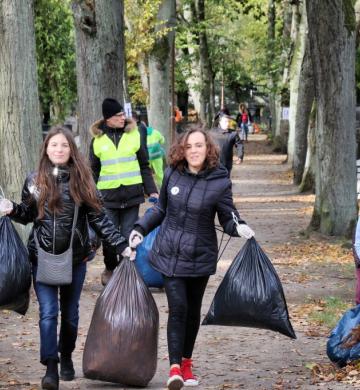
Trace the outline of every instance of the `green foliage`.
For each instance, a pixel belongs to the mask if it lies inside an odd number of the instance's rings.
[[[157,40],[165,38],[171,28],[166,26],[164,21],[157,20],[157,16],[162,0],[125,0],[125,7],[126,29],[125,33],[126,43],[126,61],[129,86],[129,93],[131,100],[134,104],[146,104],[147,98],[147,92],[143,90],[138,69],[137,68],[137,62],[141,60],[147,65],[147,59],[150,52],[152,51]],[[158,53],[159,56],[167,56],[168,52],[164,53]]]
[[[53,122],[63,119],[69,112],[72,106],[76,101],[76,73],[75,56],[74,33],[73,19],[70,7],[70,0],[35,0],[35,18],[36,48],[40,102],[41,106],[43,112],[47,112],[51,107]]]

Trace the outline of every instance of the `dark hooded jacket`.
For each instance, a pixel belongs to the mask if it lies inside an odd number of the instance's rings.
[[[220,223],[226,233],[232,236],[238,236],[232,214],[234,211],[240,223],[246,223],[241,220],[232,200],[231,182],[227,174],[227,170],[222,166],[209,170],[203,171],[196,175],[189,172],[186,168],[182,171],[170,168],[166,170],[158,204],[153,207],[152,212],[147,213],[135,223],[135,228],[145,234],[149,232],[157,226],[161,225],[150,254],[150,261],[153,267],[166,276],[195,277],[210,275],[216,273],[218,246],[215,225],[215,216],[217,215]]]
[[[74,214],[75,204],[70,194],[69,183],[69,171],[60,169],[57,178],[57,182],[61,189],[61,197],[62,211],[55,215],[48,210],[47,202],[45,205],[45,213],[42,219],[37,219],[38,213],[36,198],[37,198],[37,193],[35,182],[36,173],[30,174],[25,181],[22,192],[22,202],[19,204],[13,203],[14,207],[12,212],[9,216],[13,221],[23,224],[34,223],[29,237],[28,244],[29,258],[32,263],[37,263],[37,252],[33,235],[35,230],[41,248],[47,252],[58,254],[65,252],[69,247]],[[105,213],[104,209],[99,212],[84,204],[79,207],[78,221],[77,220],[73,244],[73,259],[74,265],[86,260],[91,250],[89,241],[88,222],[91,227],[99,236],[117,249],[117,253],[121,253],[127,246],[127,241],[114,226]]]
[[[144,202],[144,190],[147,195],[158,192],[148,160],[148,154],[146,144],[146,139],[141,134],[141,146],[136,154],[139,163],[142,180],[143,183],[126,186],[122,185],[118,188],[103,190],[101,192],[104,202],[105,208],[125,208],[138,205]],[[90,132],[93,137],[99,137],[104,134],[108,135],[115,145],[117,147],[124,132],[138,131],[135,120],[127,119],[127,125],[122,129],[109,128],[102,119],[94,123],[90,128]],[[101,161],[94,153],[93,145],[94,139],[93,139],[90,146],[89,154],[90,162],[95,182],[97,183],[101,169]]]
[[[231,171],[233,164],[233,149],[237,141],[237,132],[228,130],[228,131],[218,128],[214,128],[210,133],[213,138],[216,142],[219,147],[220,151],[220,160],[222,164],[226,167],[229,172]]]

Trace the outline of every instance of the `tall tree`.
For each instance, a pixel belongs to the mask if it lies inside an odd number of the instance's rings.
[[[318,167],[316,171],[316,199],[311,226],[326,234],[337,235],[348,235],[352,231],[357,215],[356,192],[355,147],[355,31],[356,26],[354,8],[351,0],[306,0],[308,19],[310,50],[313,66],[317,107],[316,150]]]
[[[124,9],[123,0],[73,0],[73,10],[75,22],[76,38],[76,61],[78,92],[79,129],[81,140],[81,149],[87,152],[90,141],[90,136],[88,130],[91,124],[102,116],[101,109],[102,100],[107,97],[117,98],[123,105],[125,96],[124,85],[125,76],[124,69]]]
[[[29,0],[20,1],[4,0],[0,2],[0,94],[0,154],[1,158],[0,183],[6,195],[9,199],[19,200],[25,175],[34,169],[38,160],[39,148],[41,141],[41,129],[37,83],[33,6],[33,2]]]
[[[306,159],[307,149],[307,134],[309,126],[309,119],[314,97],[314,91],[312,73],[312,65],[309,50],[309,44],[307,34],[307,20],[305,3],[301,3],[299,9],[301,17],[298,29],[290,71],[290,115],[289,122],[288,153],[288,161],[293,165],[294,177],[294,182],[300,185],[302,178]]]
[[[158,23],[154,30],[162,33],[157,38],[149,57],[149,77],[150,99],[149,124],[160,131],[166,138],[166,148],[171,141],[171,121],[172,113],[170,114],[171,109],[170,88],[170,77],[171,55],[173,52],[173,47],[174,43],[176,7],[175,0],[163,0],[160,6],[157,16]],[[168,34],[163,34],[164,27],[168,27]]]

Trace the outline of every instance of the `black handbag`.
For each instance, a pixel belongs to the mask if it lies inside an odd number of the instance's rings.
[[[38,255],[38,263],[36,277],[36,282],[40,282],[49,285],[59,286],[64,285],[68,285],[72,283],[73,253],[72,247],[75,229],[78,217],[78,207],[76,204],[75,208],[69,248],[64,252],[60,254],[54,254],[46,252],[40,247],[36,232],[34,229],[34,237]]]

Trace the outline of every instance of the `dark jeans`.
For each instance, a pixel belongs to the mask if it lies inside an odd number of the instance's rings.
[[[106,209],[107,214],[114,224],[120,231],[123,236],[128,239],[132,229],[135,223],[139,217],[139,204],[128,208]],[[107,269],[111,270],[115,269],[119,262],[118,257],[116,252],[116,248],[110,246],[103,240],[103,248],[104,262]]]
[[[201,305],[206,286],[210,276],[200,277],[164,277],[165,289],[168,301],[169,311],[167,330],[168,346],[170,365],[175,364],[181,364],[182,358],[191,358],[200,323]]]
[[[73,268],[73,277],[71,285],[59,286],[52,286],[37,282],[36,279],[37,266],[33,266],[33,281],[35,290],[39,304],[40,314],[39,326],[40,330],[40,359],[41,363],[46,365],[48,359],[58,359],[58,353],[65,355],[71,355],[75,347],[77,337],[79,316],[79,301],[86,273],[86,263],[81,263]],[[57,340],[57,330],[59,307],[59,291],[60,293],[61,327],[60,325],[59,344]]]

